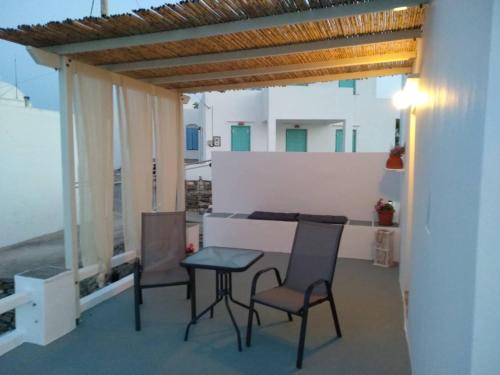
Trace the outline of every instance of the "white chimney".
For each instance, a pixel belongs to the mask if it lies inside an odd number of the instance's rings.
[[[30,102],[30,97],[28,96],[24,96],[24,104],[26,108],[28,108],[32,107],[31,100]]]

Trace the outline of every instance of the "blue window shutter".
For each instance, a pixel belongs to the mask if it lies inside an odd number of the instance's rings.
[[[198,150],[199,145],[198,140],[198,130],[197,128],[189,127],[190,128],[186,128],[186,149],[189,150]]]
[[[198,135],[198,129],[194,128],[194,132],[192,134],[192,140],[193,150],[198,150],[199,145],[198,142],[199,142]]]
[[[356,80],[339,80],[338,83],[339,88],[350,88],[353,90],[353,94],[356,94]]]

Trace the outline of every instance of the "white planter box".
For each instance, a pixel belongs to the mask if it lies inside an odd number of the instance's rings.
[[[71,272],[59,267],[45,267],[24,272],[15,276],[15,285],[16,293],[26,291],[30,292],[32,296],[32,302],[16,308],[16,327],[23,332],[24,341],[41,345],[46,345],[73,330],[76,326],[75,290],[73,276]]]

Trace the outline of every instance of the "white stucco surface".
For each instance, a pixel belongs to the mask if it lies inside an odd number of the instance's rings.
[[[499,22],[499,1],[440,0],[431,2],[426,14],[421,80],[422,88],[429,96],[431,101],[417,110],[416,137],[415,198],[411,278],[409,308],[409,345],[413,375],[456,374],[500,374],[500,327],[499,323],[500,301],[498,290],[500,283],[499,221],[500,203],[498,196],[500,189],[500,171],[498,167],[499,117]]]
[[[0,100],[0,248],[25,240],[57,231],[62,229],[62,223],[61,162],[59,124],[59,114],[55,112],[9,104],[4,106]]]
[[[308,152],[334,152],[335,134],[332,121],[340,121],[344,124],[345,144],[345,152],[352,152],[352,131],[357,128],[357,152],[387,152],[395,142],[395,121],[401,115],[393,106],[389,95],[401,80],[400,75],[383,79],[383,84],[379,85],[376,78],[356,81],[356,95],[351,88],[340,88],[337,81],[306,86],[296,86],[278,87],[258,90],[228,91],[223,93],[213,92],[202,94],[198,110],[192,110],[192,103],[185,107],[185,124],[201,122],[203,129],[200,139],[200,159],[209,160],[213,151],[231,151],[231,126],[240,124],[250,126],[251,138],[251,151],[285,151],[286,129],[298,127],[308,130]],[[216,147],[207,147],[207,141],[213,136],[221,136],[221,145]],[[187,152],[186,157],[196,156],[194,152]],[[193,119],[195,112],[202,113],[197,117]],[[378,90],[383,86],[386,90]]]
[[[386,153],[313,153],[251,152],[218,152],[213,154],[213,212],[250,213],[256,210],[316,214],[343,215],[356,220],[372,220],[374,213],[373,206],[380,197],[399,202],[400,188],[402,177],[401,173],[385,171]]]
[[[357,140],[357,152],[384,152],[388,150],[394,145],[395,121],[401,115],[394,107],[390,98],[378,98],[376,91],[377,79],[356,80],[356,96],[350,88],[338,88],[338,82],[333,82],[308,86],[294,86],[270,88],[268,93],[269,99],[269,109],[267,121],[271,128],[276,126],[276,122],[283,119],[304,120],[345,120],[345,151],[351,151],[352,138],[352,128],[358,129]],[[334,145],[333,131],[325,135],[326,129],[317,128],[323,139],[315,139],[311,145],[310,151],[334,151],[332,146],[329,150],[325,150],[325,137]],[[278,130],[276,137],[276,151],[284,150],[284,131]],[[293,123],[288,126],[293,129]],[[313,132],[308,132],[310,137]]]

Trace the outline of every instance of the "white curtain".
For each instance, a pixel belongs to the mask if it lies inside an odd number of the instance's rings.
[[[124,79],[118,89],[118,103],[120,127],[121,152],[122,164],[122,208],[125,251],[139,251],[141,239],[141,213],[152,211],[153,153],[152,118],[152,96],[139,84],[131,80]]]
[[[182,107],[177,93],[163,90],[157,93],[154,102],[154,122],[155,138],[156,170],[156,209],[159,211],[180,211],[184,210],[185,203],[184,198],[184,135],[182,117]]]
[[[82,262],[84,266],[99,264],[99,284],[103,283],[105,275],[109,271],[111,258],[113,254],[113,115],[112,84],[109,74],[100,70],[81,64],[75,63],[74,89],[75,105],[76,134],[78,154],[78,167],[79,221],[80,225],[79,238],[79,244]]]

